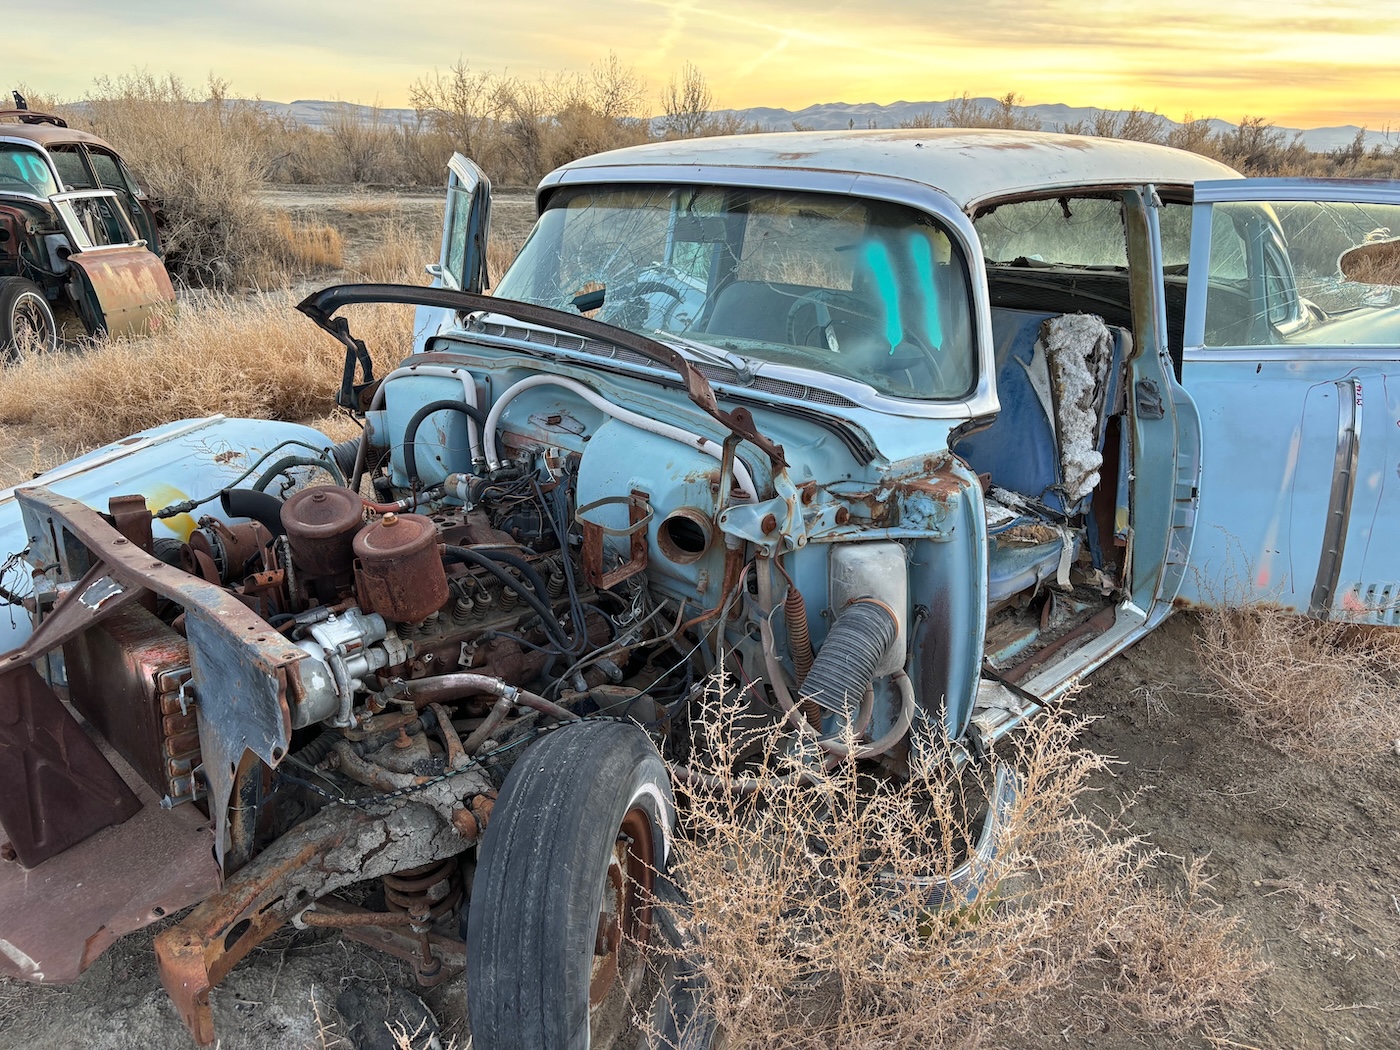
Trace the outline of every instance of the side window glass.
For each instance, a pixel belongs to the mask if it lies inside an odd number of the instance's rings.
[[[1058,265],[1073,267],[1103,267],[1127,269],[1127,253],[1121,200],[1117,198],[1062,198],[1013,202],[976,215],[974,224],[988,261],[995,265],[1030,267]]]
[[[1209,281],[1206,298],[1205,339],[1207,346],[1303,346],[1321,348],[1400,346],[1400,235],[1400,205],[1307,201],[1266,203],[1230,202],[1212,207]]]
[[[123,176],[115,157],[105,151],[89,148],[88,153],[99,183],[102,188],[110,189],[122,192],[131,192]]]
[[[92,189],[96,187],[91,174],[81,154],[80,148],[75,145],[56,145],[48,148],[66,190]]]

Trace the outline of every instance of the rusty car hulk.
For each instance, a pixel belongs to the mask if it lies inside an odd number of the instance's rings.
[[[174,291],[161,257],[158,204],[149,198],[119,154],[98,136],[70,128],[63,118],[30,110],[16,91],[16,109],[0,110],[0,352],[11,356],[22,347],[55,348],[59,329],[54,316],[54,306],[72,308],[87,335],[137,333],[149,328],[154,313],[174,302]]]
[[[363,437],[337,445],[308,426],[220,417],[169,424],[88,454],[0,500],[1,593],[16,611],[0,679],[0,815],[13,859],[0,865],[0,969],[35,981],[72,980],[117,936],[192,904],[155,942],[162,980],[198,1043],[212,1043],[217,982],[283,924],[333,928],[402,956],[425,986],[464,974],[473,1045],[488,1050],[605,1046],[634,1015],[657,1041],[704,1041],[708,1029],[680,967],[642,980],[685,897],[667,873],[678,824],[672,784],[702,777],[706,694],[719,690],[791,744],[782,762],[729,768],[725,785],[751,795],[807,789],[809,769],[851,761],[886,779],[937,763],[984,787],[986,811],[956,868],[925,878],[930,906],[978,895],[1017,784],[1006,765],[987,760],[997,742],[1183,605],[1252,598],[1322,618],[1393,623],[1400,552],[1382,533],[1399,508],[1400,423],[1396,251],[1400,186],[1246,179],[1203,157],[1136,143],[998,130],[759,135],[652,144],[571,162],[540,183],[536,229],[489,297],[484,263],[490,187],[469,159],[454,156],[434,286],[348,285],[317,292],[299,306],[346,354],[339,401],[364,419]],[[353,329],[354,307],[371,301],[415,306],[416,351],[382,377]],[[381,880],[379,908],[343,890]]]

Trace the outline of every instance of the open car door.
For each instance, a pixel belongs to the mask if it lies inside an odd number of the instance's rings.
[[[74,290],[81,315],[90,333],[106,332],[114,336],[147,333],[176,299],[172,283],[163,263],[138,235],[116,193],[110,190],[85,190],[55,194],[51,198],[73,251],[65,259],[75,272]]]
[[[478,165],[460,153],[454,153],[448,164],[447,195],[439,262],[426,267],[433,280],[430,286],[481,293],[501,275],[489,275],[487,263],[491,189],[489,179]],[[415,312],[415,346],[421,349],[427,337],[436,333],[453,312],[439,308],[419,307]]]
[[[1199,183],[1194,200],[1181,382],[1198,406],[1202,431],[1202,468],[1192,552],[1181,595],[1188,603],[1263,602],[1321,618],[1400,625],[1400,547],[1394,531],[1400,518],[1400,182],[1258,179]]]

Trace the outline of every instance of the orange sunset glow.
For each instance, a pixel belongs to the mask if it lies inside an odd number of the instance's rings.
[[[201,84],[212,71],[237,94],[286,101],[313,97],[406,106],[409,84],[428,71],[463,59],[474,69],[523,75],[587,68],[610,50],[648,81],[643,107],[654,111],[660,90],[685,61],[704,71],[719,107],[775,106],[796,109],[818,102],[878,102],[1021,93],[1026,102],[1156,110],[1169,117],[1259,115],[1293,128],[1358,123],[1380,131],[1400,118],[1400,8],[1388,0],[1358,0],[1324,5],[1293,0],[1186,0],[1168,7],[1136,0],[1107,0],[1094,6],[1068,0],[984,0],[975,4],[920,0],[873,0],[864,4],[757,0],[740,5],[708,0],[581,0],[566,7],[532,0],[501,4],[427,2],[409,6],[300,0],[193,5],[167,0],[135,0],[119,5],[59,0],[45,5],[45,23],[11,27],[7,75],[33,89],[72,100],[90,91],[93,76],[145,69]],[[65,41],[62,49],[42,44],[56,34]]]

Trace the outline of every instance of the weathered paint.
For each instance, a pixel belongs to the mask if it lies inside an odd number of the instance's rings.
[[[161,260],[143,245],[108,247],[75,253],[67,261],[82,274],[84,295],[90,296],[99,328],[114,336],[147,334],[160,323],[164,311],[176,302],[173,286]]]

